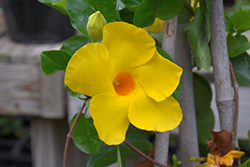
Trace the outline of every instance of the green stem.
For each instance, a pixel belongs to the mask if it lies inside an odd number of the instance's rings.
[[[250,162],[250,158],[241,165],[238,167],[243,167]]]

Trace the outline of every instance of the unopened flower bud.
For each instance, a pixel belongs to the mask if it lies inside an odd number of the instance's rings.
[[[87,31],[89,36],[93,42],[97,42],[102,36],[102,30],[105,24],[107,24],[107,22],[103,15],[98,11],[89,16],[88,22],[87,25]]]

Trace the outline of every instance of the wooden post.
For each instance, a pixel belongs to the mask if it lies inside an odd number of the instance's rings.
[[[64,145],[69,128],[68,127],[68,123],[66,118],[62,119],[44,119],[37,117],[33,117],[31,125],[32,129],[31,128],[32,148],[32,160],[33,158],[32,165],[34,167],[62,167]],[[84,166],[88,160],[89,156],[83,153],[75,147],[71,140],[69,147],[67,161],[67,166],[70,167]]]
[[[179,127],[180,141],[182,160],[182,165],[186,167],[192,167],[199,164],[198,162],[190,162],[187,160],[191,157],[199,157],[198,139],[197,132],[196,118],[195,103],[194,96],[193,79],[191,59],[191,53],[187,39],[186,33],[183,30],[184,24],[178,24],[177,35],[177,41],[178,45],[176,45],[176,63],[180,65],[183,69],[182,80],[182,90],[178,100],[182,109],[183,115],[183,119]]]
[[[231,85],[231,80],[229,68],[229,62],[227,46],[225,27],[224,13],[223,2],[222,0],[218,0],[216,1],[211,1],[210,7],[210,11],[211,17],[210,16],[211,34],[211,53],[213,62],[214,76],[216,95],[217,109],[218,107],[221,128],[231,132],[233,131],[234,112],[233,89]]]
[[[172,19],[164,22],[163,37],[162,47],[173,59],[174,61],[175,57],[175,52],[176,36],[177,28],[178,16],[177,16]],[[159,162],[164,165],[167,165],[168,158],[169,142],[169,131],[161,133],[156,133],[155,152],[155,160]],[[153,167],[157,167],[156,165]]]

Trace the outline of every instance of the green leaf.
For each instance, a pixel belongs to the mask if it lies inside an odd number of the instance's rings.
[[[51,74],[60,70],[66,71],[65,70],[69,61],[71,57],[67,52],[60,50],[52,50],[50,51],[46,51],[42,52],[41,57],[41,67],[45,75],[51,75]]]
[[[120,13],[120,18],[124,21],[128,23],[133,24],[134,12],[135,11],[132,11],[126,8],[123,9],[119,11]]]
[[[135,12],[134,19],[134,24],[137,26],[141,27],[145,27],[149,26],[154,23],[155,18],[158,17],[162,20],[169,20],[176,16],[176,15],[180,13],[184,5],[185,0],[143,0],[139,6],[137,8]]]
[[[226,31],[231,34],[233,34],[235,32],[232,22],[228,21],[225,23],[225,25]]]
[[[121,0],[123,3],[129,10],[134,11],[136,10],[139,5],[143,0]]]
[[[210,105],[212,98],[212,92],[210,86],[210,85],[207,80],[203,77],[195,73],[193,73],[194,87],[195,103],[196,109],[198,112],[197,114],[203,115],[203,113],[198,113],[203,111],[208,111],[210,109]],[[207,96],[204,96],[205,95]]]
[[[203,42],[206,44],[208,44],[210,40],[211,35],[210,30],[210,22],[209,18],[210,14],[210,4],[211,0],[200,0],[200,4],[202,13],[205,19],[205,32],[203,36]]]
[[[118,167],[126,167],[126,164],[125,157],[124,157],[121,149],[120,146],[117,146],[117,157]]]
[[[66,0],[64,0],[54,3],[51,4],[53,5],[62,6],[66,8]]]
[[[90,158],[87,164],[87,167],[105,167],[114,163],[117,161],[117,150],[116,146],[110,146],[104,145],[97,153]],[[128,136],[127,141],[129,142],[144,153],[148,153],[152,147],[152,145],[146,138],[142,136],[137,134],[133,134],[133,135]],[[123,144],[120,145],[120,149],[122,149],[124,157],[126,158],[131,157],[137,154],[137,153],[133,151],[133,150],[123,143]]]
[[[65,14],[67,14],[66,7],[66,0],[37,0],[40,2],[47,5],[52,7],[56,9],[62,13]]]
[[[81,114],[79,118],[76,123],[76,124],[72,133],[72,136],[74,143],[78,149],[79,149],[83,152],[93,154],[98,153],[96,152],[100,149],[102,142],[99,138],[96,130],[93,124],[93,122],[92,118],[88,118],[83,114]],[[75,114],[70,123],[70,127],[71,127],[75,119],[77,114]]]
[[[237,46],[234,53],[233,54],[229,54],[229,57],[232,58],[237,56],[243,53],[247,50],[250,49],[250,44],[247,39],[244,35],[237,34],[235,37],[237,40]]]
[[[86,27],[88,19],[88,17],[92,14],[97,11],[100,11],[107,21],[108,22],[112,22],[116,20],[120,20],[119,13],[118,9],[116,9],[117,0],[67,0],[67,10],[69,15],[71,19],[71,23],[74,28],[82,33],[86,36],[88,37]]]
[[[244,86],[249,86],[250,84],[250,65],[249,67],[250,61],[250,57],[246,52],[234,58],[231,58],[231,60],[233,67],[236,78],[239,85]]]
[[[210,107],[210,105],[212,97],[212,92],[209,84],[206,79],[199,75],[195,73],[193,74],[194,84],[194,89],[195,101],[196,113],[197,127],[199,143],[204,144],[208,143],[207,142],[210,138],[210,134],[209,130],[212,129],[213,129],[215,120],[214,121],[214,116],[212,111]]]
[[[212,130],[214,126],[215,121],[214,116],[212,109],[207,110],[209,111],[198,111],[204,114],[198,114],[196,117],[197,121],[197,125],[198,139],[200,143],[205,145],[206,143],[207,145],[207,141],[211,138],[210,132],[209,134],[209,130]]]
[[[239,30],[241,31],[245,31],[249,29],[250,27],[250,17],[246,11],[240,10],[234,14],[232,18],[232,22],[235,28],[238,32]]]
[[[228,33],[233,34],[235,32],[233,24],[231,20],[234,14],[234,13],[230,11],[226,11],[225,13],[224,11],[224,15],[226,19],[225,25],[226,29],[226,30]]]
[[[240,10],[241,10],[245,11],[250,12],[250,5],[242,5],[241,7],[240,5]]]
[[[178,18],[178,23],[182,24],[187,23],[189,22],[192,17],[191,13],[190,12],[187,7],[184,6],[181,12],[179,13]]]
[[[61,48],[61,50],[65,50],[66,52],[72,56],[75,52],[76,51],[81,47],[88,43],[89,41],[90,43],[90,38],[89,40],[86,36],[82,35],[78,35],[80,36],[74,36],[65,41]]]
[[[175,154],[173,154],[172,159],[172,163],[171,167],[177,167],[177,165],[181,164],[181,162],[176,160],[178,159],[177,158]]]
[[[181,92],[182,86],[182,80],[180,80],[180,82],[176,89],[173,93],[172,95],[176,100],[178,98]],[[159,47],[157,47],[157,50],[159,54],[160,54],[165,58],[173,62],[174,62],[173,59],[168,55],[170,54],[167,54],[164,50]]]
[[[227,37],[227,44],[229,57],[233,57],[232,56],[234,53],[237,47],[237,41],[236,37],[232,35],[229,33]]]
[[[226,11],[225,10],[224,15],[227,21],[232,19],[232,18],[234,14],[232,11]]]
[[[184,31],[187,31],[188,41],[190,45],[192,52],[194,55],[195,59],[194,59],[198,69],[204,69],[209,70],[211,63],[210,49],[207,43],[208,41],[208,34],[207,36],[204,30],[205,28],[206,22],[205,18],[200,9],[199,7],[196,11],[195,17],[194,18],[188,25],[184,27]]]

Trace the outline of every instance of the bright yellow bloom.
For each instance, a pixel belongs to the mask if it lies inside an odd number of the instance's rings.
[[[145,27],[143,28],[149,32],[158,32],[163,30],[164,25],[164,21],[158,18],[155,18],[155,22],[150,26],[149,27]]]
[[[228,166],[232,166],[234,161],[234,159],[236,159],[242,157],[244,154],[244,152],[235,150],[232,150],[224,156],[220,157],[219,155],[214,155],[209,153],[207,159],[207,163],[195,166],[196,167],[220,167],[222,165]]]
[[[171,95],[178,86],[182,70],[180,67],[168,60],[164,58],[157,52],[154,39],[148,35],[146,31],[133,25],[122,22],[113,22],[105,25],[103,29],[103,41],[100,43],[91,43],[87,44],[78,50],[70,60],[66,69],[65,80],[65,84],[72,90],[92,97],[90,104],[90,112],[92,117],[100,139],[109,145],[114,145],[122,143],[125,139],[125,135],[130,122],[138,128],[151,131],[159,131],[161,132],[173,129],[179,125],[182,119],[182,114],[181,109],[178,103]]]

